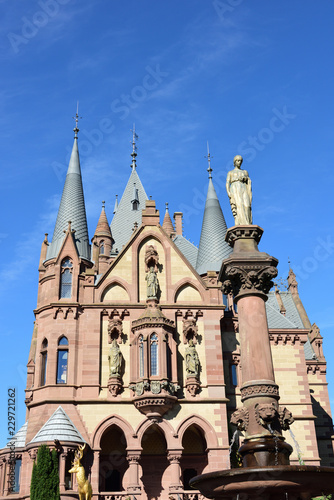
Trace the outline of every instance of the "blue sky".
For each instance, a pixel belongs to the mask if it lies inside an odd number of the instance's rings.
[[[311,320],[320,326],[327,358],[330,398],[334,404],[334,369],[331,362],[334,345],[334,322],[332,312],[332,286],[334,265],[333,204],[333,88],[334,71],[332,63],[334,3],[305,0],[270,2],[263,0],[170,0],[166,2],[117,0],[60,0],[22,1],[0,0],[0,50],[1,72],[0,87],[1,223],[0,234],[1,248],[0,281],[2,368],[3,380],[0,395],[1,445],[7,438],[7,387],[16,387],[18,404],[17,425],[21,426],[25,419],[24,393],[26,368],[36,304],[39,253],[45,232],[52,236],[73,138],[73,117],[79,100],[80,128],[79,143],[90,238],[94,232],[103,200],[110,220],[116,194],[121,195],[130,174],[131,130],[135,121],[138,136],[138,171],[147,193],[155,199],[162,215],[165,202],[169,202],[170,211],[184,211],[184,234],[198,245],[207,184],[206,141],[210,144],[214,182],[228,226],[234,225],[225,189],[226,172],[231,168],[233,156],[240,152],[253,183],[253,220],[265,229],[260,249],[279,258],[279,277],[287,277],[289,257],[298,277],[300,294]]]

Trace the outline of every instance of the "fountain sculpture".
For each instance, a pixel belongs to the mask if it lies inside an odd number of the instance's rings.
[[[251,183],[247,171],[239,170],[243,159],[237,155],[234,162],[236,168],[227,175],[227,188],[236,225],[228,230],[226,240],[233,248],[232,254],[223,261],[219,278],[223,285],[223,294],[233,293],[238,310],[242,374],[241,399],[243,406],[232,414],[231,421],[239,430],[244,432],[244,441],[239,450],[242,460],[242,467],[209,473],[193,478],[190,484],[208,498],[239,500],[257,499],[266,500],[308,500],[317,495],[333,493],[334,489],[334,468],[317,466],[289,465],[289,459],[292,449],[282,435],[282,430],[288,430],[293,421],[292,413],[286,408],[279,405],[279,388],[275,381],[265,306],[267,295],[277,274],[277,259],[257,249],[263,231],[258,225],[252,225],[251,202]],[[239,221],[245,219],[239,214],[247,214],[247,224]]]

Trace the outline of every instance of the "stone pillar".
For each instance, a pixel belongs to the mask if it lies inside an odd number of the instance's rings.
[[[59,469],[59,485],[60,493],[64,492],[65,490],[65,472],[66,474],[65,467],[66,463],[67,451],[63,451],[60,456]]]
[[[184,488],[181,481],[181,471],[180,462],[182,455],[182,450],[168,450],[167,458],[170,464],[171,476],[169,488],[169,492],[174,492]]]
[[[99,476],[100,456],[101,450],[94,450],[93,452],[94,456],[93,465],[92,463],[91,470],[91,476],[90,480],[92,488],[93,494],[95,495],[98,491],[99,493]],[[95,497],[98,498],[98,496]]]
[[[133,494],[140,494],[141,488],[139,481],[139,470],[140,450],[127,450],[127,459],[129,466],[129,484],[127,488],[127,492]]]
[[[293,420],[291,413],[278,407],[279,389],[275,381],[266,314],[265,303],[269,291],[273,284],[272,279],[276,277],[277,273],[276,267],[278,263],[277,259],[258,250],[258,244],[262,235],[263,231],[259,226],[251,225],[248,226],[235,226],[228,230],[226,240],[233,248],[233,253],[223,262],[219,278],[223,284],[223,292],[227,294],[232,292],[238,309],[242,375],[241,398],[243,406],[232,415],[231,422],[237,425],[239,429],[245,431],[245,440],[239,451],[243,458],[243,465],[247,467],[273,465],[282,465],[289,464],[289,456],[292,451],[291,446],[285,443],[282,434],[282,429],[286,429]]]

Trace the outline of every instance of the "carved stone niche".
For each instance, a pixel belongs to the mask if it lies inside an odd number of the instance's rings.
[[[183,344],[187,344],[190,339],[193,340],[194,344],[198,343],[197,342],[198,328],[196,320],[197,319],[192,316],[187,316],[187,314],[183,320]]]
[[[155,246],[153,245],[146,245],[145,254],[145,271],[147,272],[149,271],[152,266],[157,274],[158,270],[159,260],[159,256]]]
[[[114,317],[111,319],[109,319],[108,326],[108,343],[112,343],[112,339],[116,339],[117,343],[122,344],[123,326],[122,322],[118,317]]]

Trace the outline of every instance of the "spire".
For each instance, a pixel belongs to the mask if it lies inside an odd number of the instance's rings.
[[[148,198],[137,172],[136,165],[136,140],[138,137],[135,131],[135,124],[132,131],[133,133],[133,138],[132,142],[133,150],[131,155],[133,159],[131,173],[127,184],[119,202],[116,200],[114,212],[114,216],[110,225],[113,241],[113,251],[117,250],[121,251],[122,247],[126,244],[133,234],[133,228],[136,222],[138,227],[142,224],[142,211],[145,207],[145,203]]]
[[[79,133],[78,122],[79,118],[78,109],[75,117],[74,142],[68,168],[54,231],[52,241],[49,245],[46,260],[57,257],[57,256],[65,237],[64,232],[68,227],[68,221],[71,220],[76,244],[79,256],[84,258],[90,261],[90,248],[89,241],[83,189],[78,147],[78,131]]]
[[[94,236],[106,236],[111,237],[111,233],[105,210],[105,201],[103,201],[102,204],[102,208],[100,216],[95,232]]]
[[[225,240],[225,236],[227,231],[227,227],[223,213],[213,184],[212,179],[211,157],[208,148],[208,153],[207,157],[209,166],[208,170],[209,174],[209,182],[204,212],[201,234],[196,265],[196,270],[200,275],[204,274],[208,271],[219,271],[223,259],[227,258],[232,251],[232,249]]]
[[[162,226],[163,229],[165,230],[169,237],[175,235],[175,231],[169,212],[168,208],[168,204],[166,201],[166,209],[164,218]]]
[[[133,136],[132,143],[133,150],[131,154],[132,158],[132,162],[131,166],[132,170],[134,170],[136,169],[136,165],[137,149],[136,141],[138,138],[138,136],[135,131],[135,124],[133,124],[133,130],[130,130],[133,132]]]

